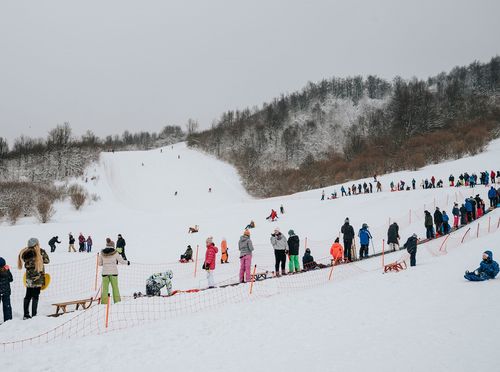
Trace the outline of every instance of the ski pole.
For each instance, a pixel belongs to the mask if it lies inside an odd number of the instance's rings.
[[[373,239],[370,240],[371,242],[373,254],[374,255],[375,255],[375,251],[373,241]]]

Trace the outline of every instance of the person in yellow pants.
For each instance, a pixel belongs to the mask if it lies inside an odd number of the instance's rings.
[[[99,255],[98,262],[99,266],[102,266],[102,281],[101,304],[107,304],[108,298],[109,284],[111,284],[114,304],[121,301],[118,284],[118,271],[117,264],[123,264],[130,265],[130,261],[125,260],[116,250],[113,246],[111,241],[108,237],[106,240],[106,248],[103,249]]]
[[[289,264],[289,272],[291,273],[300,271],[299,256],[299,250],[300,242],[299,237],[295,234],[293,230],[288,231],[289,236],[288,241]]]

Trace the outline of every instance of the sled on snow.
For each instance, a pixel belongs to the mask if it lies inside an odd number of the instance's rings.
[[[48,316],[53,317],[57,317],[61,315],[79,310],[80,306],[84,310],[88,309],[92,304],[95,300],[97,302],[101,299],[92,297],[90,298],[84,299],[65,302],[51,304],[56,307],[56,312],[53,314]],[[75,310],[71,311],[67,311],[67,307],[73,305],[75,306]],[[58,312],[62,311],[62,313]]]

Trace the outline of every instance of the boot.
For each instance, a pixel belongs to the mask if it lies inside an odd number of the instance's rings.
[[[29,309],[30,299],[28,298],[24,298],[24,315],[23,319],[27,319],[31,318],[30,314],[29,313]]]
[[[32,300],[32,317],[36,316],[37,314],[37,310],[39,298],[34,297]]]
[[[287,274],[285,270],[282,270],[281,274],[282,276],[286,276]]]

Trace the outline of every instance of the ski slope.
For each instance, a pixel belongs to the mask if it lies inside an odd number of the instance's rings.
[[[500,236],[496,233],[468,243],[444,256],[436,257],[425,249],[420,249],[416,268],[397,274],[381,275],[379,258],[361,263],[359,273],[321,287],[273,296],[248,303],[234,304],[104,335],[87,337],[67,343],[61,342],[35,347],[49,357],[39,367],[46,370],[60,370],[70,364],[77,371],[82,364],[94,371],[102,366],[99,362],[113,353],[106,345],[120,343],[120,358],[105,367],[109,370],[133,370],[144,365],[187,370],[251,370],[284,366],[296,370],[307,367],[316,370],[358,370],[362,369],[460,371],[483,365],[481,348],[500,346],[494,336],[499,328],[494,316],[500,309],[500,301],[490,297],[499,281],[473,284],[462,281],[463,270],[477,267],[482,251],[488,248],[497,253],[494,245]],[[251,236],[255,246],[253,263],[261,270],[273,270],[274,256],[269,241],[270,234],[277,225],[284,234],[292,228],[301,239],[301,256],[307,244],[316,260],[325,257],[345,218],[349,217],[356,233],[362,223],[368,223],[375,242],[369,253],[381,251],[389,222],[398,221],[403,242],[412,232],[424,237],[423,210],[433,211],[436,205],[450,214],[453,201],[480,194],[486,199],[487,188],[479,186],[474,189],[458,188],[388,192],[390,182],[419,180],[433,176],[446,182],[449,175],[500,168],[500,140],[494,140],[483,154],[427,167],[415,172],[402,172],[379,176],[385,192],[321,201],[321,189],[275,198],[256,200],[246,193],[235,170],[225,163],[180,144],[150,151],[102,153],[100,159],[79,182],[101,198],[76,213],[67,203],[59,204],[53,222],[42,225],[30,218],[22,219],[17,226],[0,225],[1,255],[14,267],[17,254],[31,236],[39,237],[43,247],[52,236],[58,235],[63,241],[51,258],[46,272],[59,273],[66,286],[55,283],[41,297],[40,314],[50,314],[50,302],[76,295],[90,295],[92,288],[94,255],[67,252],[67,233],[93,235],[94,252],[104,247],[105,238],[122,234],[127,242],[126,253],[132,263],[130,267],[120,267],[120,291],[126,296],[143,289],[146,277],[156,271],[173,269],[175,289],[204,288],[207,284],[201,268],[205,238],[212,235],[218,247],[223,237],[228,240],[230,264],[217,265],[215,276],[217,282],[230,282],[238,275],[237,242],[245,226],[253,219],[257,225]],[[0,326],[0,342],[33,336],[64,322],[70,314],[55,319],[39,317],[28,322],[20,320],[23,287],[18,284],[12,298],[15,320]],[[196,278],[194,274],[195,264],[176,263],[188,244],[200,247]],[[6,370],[30,370],[27,360],[19,362],[16,352],[6,352]],[[274,224],[265,220],[272,207],[278,210],[282,204],[286,212]],[[340,184],[325,188],[327,196],[335,190],[340,194]],[[188,226],[200,225],[198,234],[187,234]],[[480,333],[480,340],[469,346],[468,337]],[[500,215],[495,211],[490,216],[495,223]],[[402,253],[394,253],[386,259],[399,258]],[[461,359],[456,357],[465,349],[468,354]],[[13,269],[18,281],[21,273]],[[61,360],[60,355],[71,356]]]

